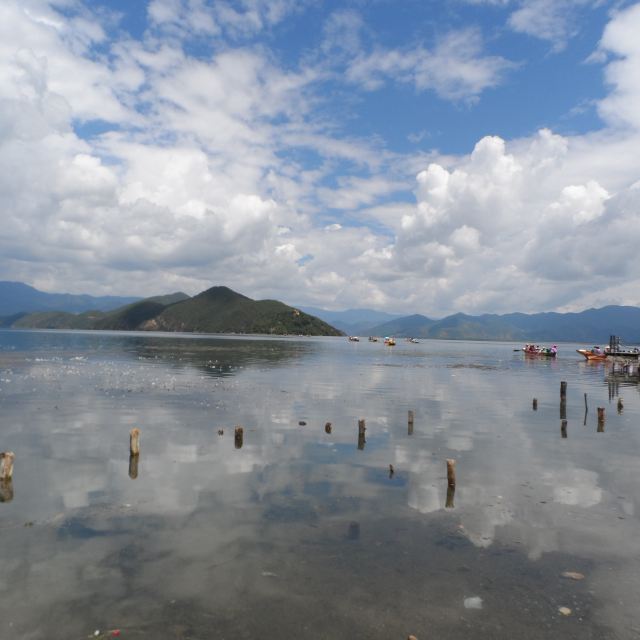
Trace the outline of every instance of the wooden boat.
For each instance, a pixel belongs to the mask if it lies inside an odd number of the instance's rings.
[[[594,347],[593,349],[581,349],[575,350],[583,356],[589,361],[605,361],[607,358],[607,354],[603,351],[598,348]]]
[[[385,345],[390,346],[395,346],[396,344],[395,339],[392,337],[385,337],[384,342]]]
[[[358,336],[349,336],[348,339],[349,341],[354,342],[359,342],[360,340]]]
[[[556,357],[557,353],[557,347],[558,346],[554,345],[550,348],[546,347],[541,347],[536,345],[530,344],[526,344],[522,349],[522,350],[526,356],[545,357]]]
[[[373,336],[369,336],[368,339],[369,342],[378,342],[378,338]]]

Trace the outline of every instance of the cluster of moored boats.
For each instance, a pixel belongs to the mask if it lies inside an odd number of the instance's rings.
[[[382,339],[386,346],[395,346],[396,342],[395,338],[387,336]],[[353,342],[359,342],[360,338],[357,336],[348,336],[348,341]],[[379,342],[380,338],[373,336],[369,336],[368,339],[369,342]],[[414,344],[418,344],[419,342],[416,338],[406,338],[406,341]]]
[[[596,345],[589,349],[577,349],[576,351],[589,361],[605,361],[609,358],[640,359],[640,348],[636,347],[623,347],[620,342],[620,338],[616,336],[611,336],[609,345],[603,348]],[[542,347],[539,345],[527,344],[521,349],[525,354],[531,356],[556,357],[558,351],[557,344],[550,347]]]

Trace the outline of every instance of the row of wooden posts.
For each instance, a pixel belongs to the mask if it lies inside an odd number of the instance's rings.
[[[0,502],[9,502],[13,497],[12,477],[15,456],[14,452],[0,452]],[[138,476],[138,465],[140,453],[140,429],[134,427],[130,432],[129,477],[135,480]],[[448,491],[447,496],[447,507],[453,507],[453,495],[455,488],[456,480],[454,459],[446,459]],[[365,419],[358,419],[358,449],[363,450],[366,442],[365,438],[366,426]],[[235,447],[239,449],[243,446],[243,440],[244,430],[242,426],[236,426],[234,430],[234,437]],[[408,410],[408,434],[412,436],[414,425],[414,411]],[[326,434],[332,434],[332,422],[327,422],[324,429]],[[389,465],[389,478],[393,477],[395,471],[393,465]],[[218,435],[223,435],[223,430],[218,430]]]
[[[15,456],[14,452],[0,452],[0,502],[9,502],[13,497],[12,480]],[[140,431],[137,427],[130,430],[130,447],[129,476],[133,479],[138,478],[138,466],[140,450]],[[455,459],[446,459],[448,493],[447,491],[447,507],[453,507],[453,496],[456,484]],[[560,390],[560,402],[561,434],[563,438],[567,437],[566,403],[567,381],[561,381]],[[358,419],[358,449],[364,449],[365,443],[366,424],[364,419]],[[244,430],[242,426],[236,426],[234,432],[235,447],[239,449],[243,446],[243,440]],[[605,407],[597,407],[598,423],[598,432],[603,432],[605,423]],[[412,436],[414,428],[414,411],[408,410],[408,434]],[[332,422],[327,422],[324,429],[326,434],[332,434]],[[588,411],[587,393],[584,397],[585,407],[585,425]],[[533,397],[532,409],[537,412],[538,404],[538,399]],[[619,414],[623,409],[623,402],[619,397],[617,407]],[[389,477],[393,477],[395,471],[393,465],[389,465]],[[222,435],[223,431],[219,429],[218,434]]]
[[[561,430],[561,434],[563,438],[567,437],[566,399],[567,391],[567,381],[561,381],[560,386],[560,408]],[[597,414],[598,432],[604,432],[605,420],[605,407],[597,407]],[[584,423],[586,425],[588,410],[588,400],[587,393],[584,393],[584,402],[585,406]],[[622,398],[618,398],[617,405],[618,414],[622,413],[624,406]],[[537,412],[538,402],[537,398],[533,398],[532,405],[533,410]]]

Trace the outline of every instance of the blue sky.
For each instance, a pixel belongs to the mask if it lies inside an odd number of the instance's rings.
[[[638,240],[640,93],[640,3],[598,0],[494,0],[322,2],[318,0],[152,0],[148,1],[6,0],[0,7],[0,158],[4,171],[1,196],[5,222],[0,231],[0,279],[25,281],[44,290],[141,295],[181,290],[191,293],[222,283],[251,296],[336,309],[361,306],[428,314],[561,310],[640,302],[640,269],[618,257],[636,251]],[[584,251],[596,241],[599,252]]]

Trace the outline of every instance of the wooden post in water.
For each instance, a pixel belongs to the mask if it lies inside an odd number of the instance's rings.
[[[414,411],[409,409],[408,414],[408,435],[412,435],[413,434],[414,426]]]
[[[456,484],[456,478],[455,467],[456,461],[453,459],[446,459],[447,471],[447,479],[449,487],[455,488]]]
[[[140,431],[137,427],[130,430],[130,453],[133,457],[139,455],[140,450],[139,443]]]
[[[603,407],[598,407],[597,409],[598,421],[598,426],[597,431],[600,432],[604,432],[605,418],[605,408]]]
[[[563,419],[561,423],[561,437],[564,439],[568,438],[567,437],[567,420]]]
[[[619,396],[617,403],[617,408],[618,414],[621,414],[623,411],[624,406],[623,403],[623,399],[620,397]]]
[[[537,398],[533,398],[532,405],[532,407],[533,411],[537,411],[538,406],[538,402]]]
[[[561,381],[560,396],[561,400],[565,400],[566,402],[567,382],[565,381]]]
[[[128,474],[131,479],[137,479],[138,475],[138,469],[139,455],[130,454]]]
[[[332,432],[332,424],[331,422],[327,422],[325,425],[325,433],[327,434],[331,434]]]
[[[0,481],[6,481],[12,479],[13,470],[15,455],[13,452],[10,451],[6,452],[0,452]]]
[[[241,426],[236,426],[234,432],[234,436],[235,448],[238,449],[242,448],[243,444],[243,427]]]
[[[566,419],[566,401],[567,381],[561,381],[560,400],[560,419]]]

